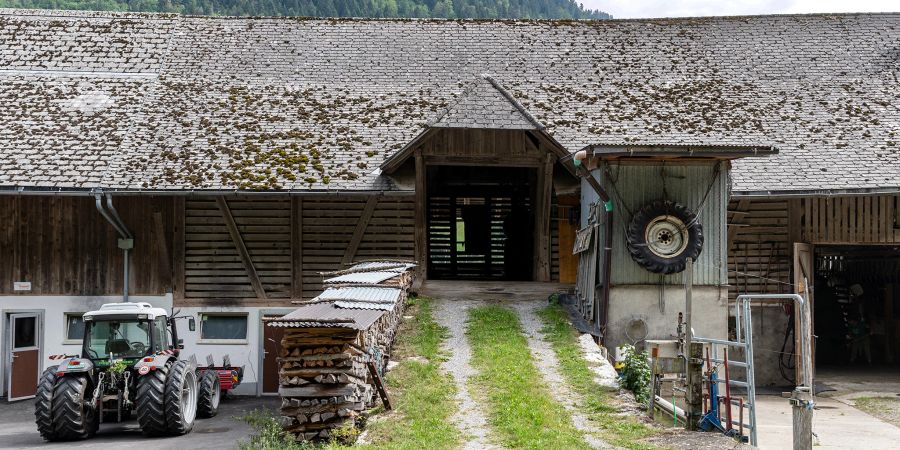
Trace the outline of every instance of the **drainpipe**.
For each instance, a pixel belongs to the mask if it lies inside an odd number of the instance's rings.
[[[106,194],[106,206],[104,207],[102,200],[102,194],[95,194],[95,204],[98,211],[115,229],[119,235],[118,242],[118,248],[123,249],[123,257],[124,263],[123,302],[129,302],[129,295],[128,291],[130,274],[129,271],[130,251],[133,247],[134,240],[133,236],[125,225],[118,213],[113,204],[111,195]]]
[[[587,158],[587,153],[584,149],[574,155],[573,162],[576,168],[576,173],[587,181],[595,191],[604,203],[604,210],[606,214],[605,233],[605,239],[603,257],[603,265],[604,269],[603,280],[603,288],[601,296],[601,315],[599,319],[599,327],[604,338],[605,337],[608,319],[608,311],[610,295],[611,269],[611,262],[613,237],[613,232],[614,228],[613,223],[614,216],[613,209],[613,204],[611,198],[599,182],[592,173],[582,166],[582,161]]]

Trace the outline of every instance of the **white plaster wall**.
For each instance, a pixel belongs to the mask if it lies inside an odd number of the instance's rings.
[[[632,319],[641,318],[647,325],[648,336],[644,339],[672,339],[676,337],[678,312],[685,312],[685,292],[683,287],[666,286],[663,295],[665,306],[664,311],[660,311],[659,305],[660,287],[644,285],[628,285],[624,286],[613,286],[610,291],[610,303],[607,334],[604,339],[605,346],[612,351],[619,345],[632,344],[625,331]],[[692,294],[692,318],[694,333],[698,336],[722,339],[726,338],[728,329],[727,289],[714,286],[694,286]]]
[[[41,358],[42,364],[41,371],[54,364],[48,357],[57,354],[79,354],[81,349],[80,344],[65,344],[65,313],[78,312],[85,312],[98,309],[103,303],[122,302],[122,296],[42,296],[18,295],[16,296],[0,296],[0,336],[3,336],[2,354],[3,362],[0,366],[0,376],[3,394],[5,396],[7,384],[9,356],[7,352],[7,314],[19,310],[38,310],[43,312],[43,336]],[[130,296],[130,302],[148,302],[154,306],[170,310],[172,305],[172,297],[170,293],[163,296]]]
[[[262,345],[261,316],[266,313],[288,313],[294,308],[224,307],[184,307],[175,312],[180,316],[191,316],[197,321],[196,331],[190,331],[187,319],[177,321],[178,336],[186,344],[182,355],[185,359],[195,354],[200,364],[205,364],[207,354],[213,355],[216,364],[221,364],[225,354],[229,355],[233,366],[244,366],[244,376],[242,383],[233,393],[240,395],[256,395],[261,374],[260,369]],[[104,303],[121,302],[121,296],[0,296],[0,336],[6,337],[6,314],[15,310],[40,310],[44,314],[42,356],[43,365],[41,370],[54,364],[48,357],[57,354],[79,354],[81,349],[80,344],[65,344],[65,312],[84,312],[97,309]],[[210,343],[200,342],[200,316],[202,312],[246,313],[248,321],[247,340],[237,343]],[[173,301],[170,293],[163,296],[130,296],[130,302],[147,302],[171,312]],[[7,357],[4,343],[4,364],[0,364],[0,377],[5,395],[7,371]]]

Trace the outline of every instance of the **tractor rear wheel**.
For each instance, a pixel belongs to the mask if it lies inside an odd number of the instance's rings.
[[[167,419],[168,433],[174,435],[182,435],[190,432],[193,426],[197,411],[198,395],[198,386],[196,373],[186,360],[182,360],[174,363],[171,367],[165,389],[165,411]]]
[[[56,431],[53,426],[52,411],[52,404],[54,387],[57,380],[57,367],[54,366],[47,369],[43,372],[40,378],[35,399],[35,419],[39,433],[46,441],[53,441],[57,439]]]
[[[170,366],[166,365],[141,376],[138,381],[135,408],[139,425],[143,433],[148,436],[160,436],[167,434],[167,426],[165,406],[165,391],[166,381]]]
[[[198,407],[197,416],[203,418],[209,418],[214,417],[217,413],[220,400],[220,384],[217,372],[213,370],[205,370],[200,380]]]
[[[97,412],[94,406],[89,403],[90,392],[88,378],[84,375],[71,375],[58,378],[55,384],[53,393],[51,415],[56,439],[66,440],[85,439],[93,436],[96,432],[99,425]]]

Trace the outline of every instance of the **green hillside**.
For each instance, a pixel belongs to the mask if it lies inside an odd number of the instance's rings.
[[[572,0],[283,0],[279,1],[273,0],[0,0],[0,7],[13,8],[164,12],[196,15],[277,16],[372,17],[428,17],[451,18],[542,18],[565,19],[609,19],[609,15],[601,11],[589,10]]]

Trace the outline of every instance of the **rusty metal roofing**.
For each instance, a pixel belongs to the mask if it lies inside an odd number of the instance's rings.
[[[372,272],[360,272],[348,273],[335,277],[324,280],[324,283],[329,284],[337,284],[341,283],[348,284],[368,284],[375,285],[398,276],[401,273],[394,271],[374,271]]]

